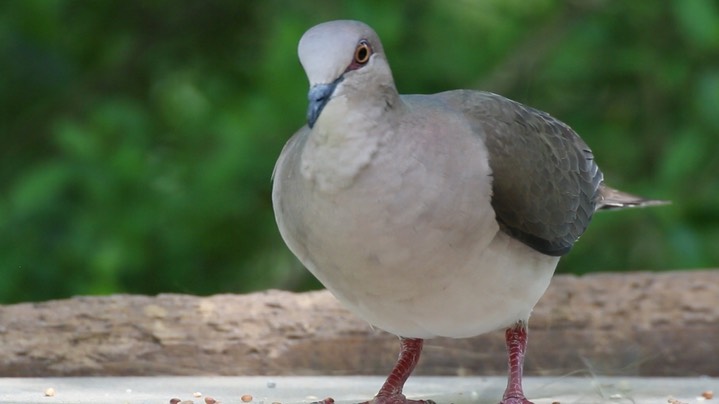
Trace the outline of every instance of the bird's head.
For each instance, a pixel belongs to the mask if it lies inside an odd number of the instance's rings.
[[[345,88],[352,88],[353,92],[361,94],[364,90],[371,91],[381,87],[387,87],[394,90],[394,82],[380,40],[372,28],[360,21],[338,20],[320,24],[307,31],[301,38],[298,48],[298,55],[310,83],[308,97],[309,103],[307,116],[308,126],[312,128],[326,105],[332,98],[343,94]]]

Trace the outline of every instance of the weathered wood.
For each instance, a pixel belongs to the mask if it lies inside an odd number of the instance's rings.
[[[172,375],[385,374],[397,355],[397,337],[376,331],[343,309],[327,291],[298,294],[277,291],[250,294],[197,297],[183,295],[82,297],[58,301],[0,306],[0,376],[137,375]],[[719,376],[719,271],[691,271],[666,273],[600,274],[579,277],[558,275],[535,310],[530,323],[530,338],[526,374],[548,375],[590,373],[650,376]],[[447,375],[466,374],[496,375],[506,373],[502,331],[464,340],[439,339],[428,341],[418,373]]]

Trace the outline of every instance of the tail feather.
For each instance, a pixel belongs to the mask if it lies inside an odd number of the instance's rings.
[[[606,210],[619,209],[633,207],[642,207],[663,205],[670,204],[672,201],[649,199],[634,195],[608,187],[604,184],[600,185],[598,200],[597,201],[596,210]]]

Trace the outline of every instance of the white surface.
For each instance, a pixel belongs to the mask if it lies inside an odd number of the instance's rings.
[[[0,403],[82,404],[87,403],[139,403],[168,404],[173,397],[202,404],[207,395],[225,404],[242,403],[241,397],[246,394],[254,396],[250,404],[305,403],[331,396],[339,403],[355,403],[371,399],[383,382],[383,377],[146,377],[48,378],[0,378]],[[703,392],[709,390],[719,393],[719,379],[711,378],[541,377],[530,377],[525,379],[525,391],[534,404],[603,403],[664,404],[672,397],[686,404],[719,402],[719,398],[705,400],[700,397]],[[404,390],[409,398],[431,398],[439,404],[461,403],[498,404],[506,381],[505,377],[412,377]],[[44,391],[51,386],[55,391],[55,397],[44,397]],[[192,396],[197,392],[202,393],[201,397]]]

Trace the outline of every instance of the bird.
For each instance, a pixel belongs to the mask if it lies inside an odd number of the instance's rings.
[[[399,336],[400,351],[396,364],[375,397],[365,403],[378,404],[431,404],[432,400],[410,400],[403,393],[404,385],[418,362],[425,339],[437,337],[466,338],[504,329],[508,356],[508,380],[501,404],[531,404],[522,388],[523,363],[527,345],[527,324],[531,311],[547,289],[560,257],[568,253],[598,210],[663,204],[608,187],[588,145],[567,125],[544,112],[490,92],[459,89],[428,95],[400,95],[379,37],[371,27],[360,21],[340,20],[321,23],[307,30],[299,41],[298,56],[310,84],[306,122],[285,144],[273,170],[272,203],[279,232],[291,252],[343,305],[370,325]]]

